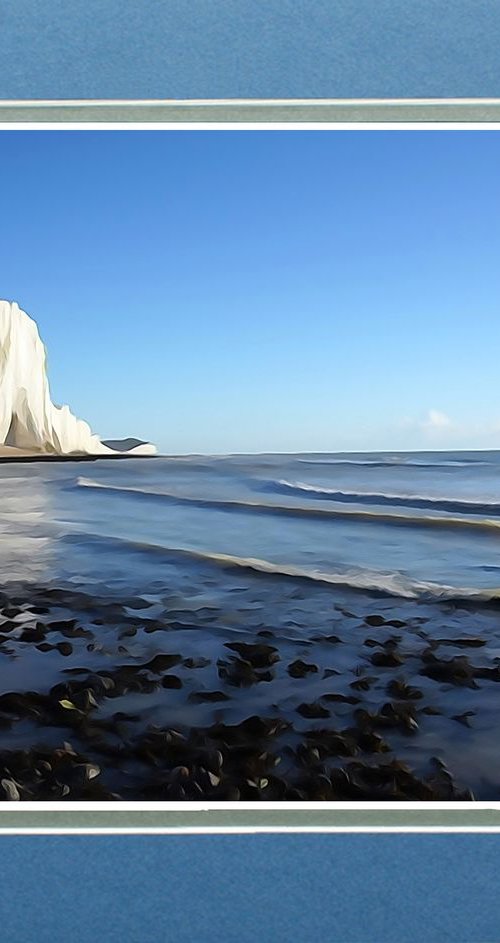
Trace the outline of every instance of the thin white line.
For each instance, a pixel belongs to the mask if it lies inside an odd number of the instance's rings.
[[[436,826],[427,827],[409,826],[197,826],[173,827],[169,826],[135,827],[87,827],[83,828],[30,826],[18,828],[10,827],[0,828],[0,837],[4,835],[73,835],[78,834],[101,835],[214,835],[237,834],[296,834],[300,833],[321,834],[439,834],[457,833],[492,834],[500,833],[500,826]]]
[[[70,801],[60,804],[53,801],[22,801],[13,805],[11,801],[0,801],[0,812],[36,812],[41,811],[64,812],[75,811],[93,813],[98,811],[147,812],[180,812],[184,813],[223,812],[273,811],[285,813],[292,811],[312,812],[310,811],[335,812],[353,811],[358,812],[377,811],[400,812],[415,811],[426,812],[439,811],[479,811],[500,812],[500,802],[459,802],[364,802],[259,802],[168,802],[154,801],[148,802],[112,801],[108,802],[90,801]]]
[[[450,99],[435,98],[421,99],[405,98],[383,99],[370,99],[186,99],[100,99],[12,100],[0,100],[0,108],[49,107],[71,108],[76,107],[162,107],[184,108],[189,107],[238,107],[243,106],[275,108],[305,106],[314,108],[328,106],[351,108],[352,107],[364,107],[407,106],[411,107],[432,106],[454,107],[458,105],[473,106],[500,105],[500,98],[472,98]]]
[[[104,121],[80,120],[65,121],[62,115],[56,119],[48,121],[36,120],[0,120],[0,131],[71,131],[84,132],[90,130],[97,130],[104,133],[118,130],[133,131],[146,131],[153,133],[160,131],[187,131],[191,132],[224,130],[233,132],[250,131],[268,132],[302,130],[324,132],[339,132],[347,131],[361,133],[377,130],[401,132],[410,130],[415,132],[452,131],[500,132],[500,123],[496,121],[439,121],[435,120],[417,121],[371,121],[363,120],[329,121],[313,122],[304,118],[299,121],[236,121],[228,119],[217,121],[156,121],[122,121],[108,120]],[[0,117],[3,112],[0,105]]]

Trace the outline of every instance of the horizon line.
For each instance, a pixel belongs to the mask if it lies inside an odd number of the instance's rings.
[[[323,454],[327,455],[376,454],[396,454],[467,452],[500,452],[500,444],[496,447],[470,448],[448,448],[380,449],[341,449],[337,450],[325,449],[291,450],[273,450],[214,452],[203,452],[199,451],[185,452],[159,452],[150,458],[165,458],[187,456],[208,456],[225,457],[253,455],[294,455]]]

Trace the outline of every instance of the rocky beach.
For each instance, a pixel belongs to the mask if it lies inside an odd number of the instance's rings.
[[[498,608],[393,601],[340,592],[325,586],[309,587],[267,575],[242,586],[235,569],[224,572],[224,592],[220,591],[221,573],[200,566],[191,571],[192,589],[182,597],[165,593],[112,601],[65,588],[16,585],[0,596],[0,771],[2,800],[209,800],[286,801],[399,800],[444,801],[498,798],[500,791],[500,765],[495,745],[500,686],[500,624]]]

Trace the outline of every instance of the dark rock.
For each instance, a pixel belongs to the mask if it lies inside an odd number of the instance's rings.
[[[92,681],[93,689],[104,695],[112,694],[116,687],[115,682],[112,677],[102,674],[90,675],[88,679]]]
[[[380,735],[372,731],[363,731],[358,734],[357,742],[359,747],[363,752],[370,753],[390,752],[390,748]]]
[[[288,725],[285,721],[279,718],[275,719],[265,719],[254,715],[244,721],[239,726],[239,730],[244,734],[251,737],[265,738],[274,736],[277,733],[285,729]]]
[[[423,692],[419,689],[408,684],[404,681],[399,679],[392,679],[387,686],[388,693],[392,696],[402,700],[421,699],[423,696]]]
[[[234,657],[228,661],[218,660],[218,676],[227,683],[234,686],[241,687],[250,686],[255,683],[272,681],[274,676],[272,672],[268,671],[256,671],[250,662]]]
[[[328,694],[321,695],[321,699],[334,702],[347,703],[353,705],[360,703],[360,699],[354,696],[352,696],[334,693],[326,693]]]
[[[320,730],[311,730],[307,732],[308,741],[316,746],[320,751],[323,756],[353,756],[358,753],[357,738],[359,735],[358,730],[355,737],[350,730],[346,731],[326,730],[318,729]]]
[[[181,680],[178,676],[166,674],[162,679],[162,687],[170,689],[180,689],[183,685]]]
[[[368,691],[371,687],[378,679],[372,676],[364,676],[366,677],[361,677],[355,681],[351,682],[349,686],[354,690],[364,691]]]
[[[86,712],[99,706],[94,694],[93,690],[89,687],[72,694],[72,701],[79,710]]]
[[[189,700],[196,703],[209,702],[217,702],[226,701],[230,699],[228,695],[220,691],[202,691],[190,693]]]
[[[469,718],[475,715],[475,711],[471,710],[463,713],[459,715],[453,715],[452,718],[465,726],[470,727],[470,722]]]
[[[297,710],[303,717],[311,719],[320,718],[325,718],[330,716],[330,711],[323,706],[318,702],[313,702],[309,703],[303,703],[298,706]]]
[[[133,626],[129,626],[124,629],[120,632],[118,636],[119,640],[121,640],[125,638],[134,637],[137,635],[137,627]]]
[[[355,713],[355,718],[359,727],[365,731],[372,729],[392,727],[397,728],[406,733],[415,733],[418,729],[418,724],[416,720],[414,708],[411,704],[405,703],[389,703],[384,704],[378,713],[374,714],[362,709],[358,709]]]
[[[500,665],[496,665],[494,668],[490,668],[476,667],[473,668],[474,673],[474,677],[489,680],[495,682],[500,682]]]
[[[60,642],[55,645],[55,648],[59,651],[62,656],[68,656],[72,654],[73,650],[73,646],[68,642]]]
[[[440,638],[433,640],[436,647],[440,645],[445,645],[463,648],[473,647],[471,648],[483,647],[486,643],[485,639],[477,637],[459,637],[455,639],[447,638]]]
[[[134,597],[123,602],[123,608],[140,610],[151,607],[153,603],[144,599],[140,597]]]
[[[463,656],[453,658],[447,661],[438,659],[431,653],[424,653],[423,659],[426,663],[419,673],[436,681],[450,683],[459,686],[465,686],[473,688],[478,687],[474,680],[474,670],[465,657]]]
[[[183,663],[184,666],[189,669],[198,669],[206,667],[211,664],[210,659],[201,656],[196,658],[191,657],[184,660]]]
[[[297,659],[289,665],[287,670],[289,675],[293,678],[302,678],[311,673],[318,673],[318,667],[314,664],[309,664],[299,659]]]
[[[31,643],[41,642],[45,639],[46,631],[45,626],[38,622],[35,628],[28,627],[23,630],[20,636],[20,640],[24,642],[33,642]]]
[[[63,632],[75,628],[77,624],[77,619],[70,619],[72,620],[67,620],[51,621],[47,622],[47,628],[53,631]]]
[[[254,643],[232,642],[230,643],[225,643],[225,647],[236,652],[243,660],[248,662],[255,668],[266,668],[271,666],[281,659],[276,648],[270,645],[262,643]]]
[[[404,658],[394,651],[388,650],[378,651],[373,654],[370,659],[372,664],[377,667],[396,667],[401,666],[404,662]]]
[[[141,669],[146,669],[154,673],[160,673],[178,664],[182,661],[182,656],[179,654],[165,654],[161,653],[156,655],[148,662],[140,666]]]
[[[9,692],[4,694],[0,695],[0,710],[9,714],[11,713],[20,718],[29,717],[39,717],[45,705],[45,698],[35,692],[27,692],[23,693]]]
[[[336,645],[342,643],[342,640],[336,635],[317,635],[312,637],[312,641],[319,643],[324,643]]]

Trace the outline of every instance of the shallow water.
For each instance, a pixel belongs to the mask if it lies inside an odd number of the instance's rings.
[[[0,465],[2,504],[0,566],[4,574],[14,578],[63,579],[83,578],[106,588],[119,576],[128,586],[137,576],[137,545],[156,559],[151,569],[157,570],[163,549],[169,559],[177,550],[199,555],[217,564],[230,563],[247,566],[364,589],[381,589],[397,597],[495,597],[500,590],[500,452],[423,452],[398,454],[378,453],[304,455],[200,456],[67,464]],[[143,565],[140,579],[148,582],[148,564]],[[190,556],[181,555],[186,567]]]

